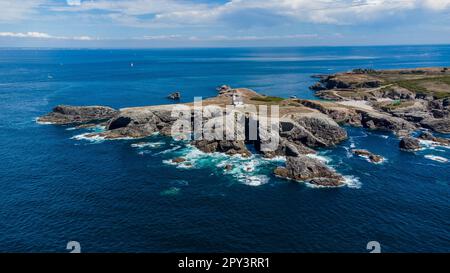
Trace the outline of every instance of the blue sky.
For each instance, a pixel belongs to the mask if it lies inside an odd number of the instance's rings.
[[[0,0],[0,47],[168,47],[265,46],[300,46],[323,45],[328,46],[351,45],[426,44],[450,44],[450,0],[252,0],[20,0]]]

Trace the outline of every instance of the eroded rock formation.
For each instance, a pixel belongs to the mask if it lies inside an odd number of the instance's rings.
[[[295,157],[288,156],[286,162],[286,167],[281,167],[277,168],[274,172],[275,175],[282,178],[289,179],[297,181],[306,182],[316,185],[330,187],[335,187],[344,185],[345,180],[342,175],[339,174],[330,168],[320,161],[316,159],[303,155],[299,155]]]
[[[48,113],[48,114],[38,118],[38,122],[45,123],[49,123],[61,125],[78,124],[104,121],[110,119],[118,113],[118,111],[112,108],[103,106],[76,106],[60,105],[53,108],[52,112]]]

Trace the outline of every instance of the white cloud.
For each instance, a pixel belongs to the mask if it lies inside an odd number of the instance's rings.
[[[450,0],[323,0],[319,1],[303,0],[231,0],[221,4],[213,3],[207,4],[206,2],[200,3],[193,1],[161,0],[121,0],[113,1],[100,0],[96,1],[84,1],[77,5],[52,8],[56,11],[67,11],[86,12],[100,10],[109,12],[109,18],[125,25],[148,27],[153,26],[207,25],[213,23],[220,25],[229,23],[224,18],[228,18],[246,11],[249,16],[252,12],[257,13],[263,11],[274,16],[280,16],[304,22],[336,24],[349,24],[374,20],[388,16],[392,16],[402,12],[406,12],[417,9],[427,9],[438,11],[450,8]],[[238,17],[234,20],[248,20],[244,17]],[[143,15],[150,15],[145,19],[139,17]]]
[[[34,16],[33,19],[46,18],[46,21],[59,15],[71,16],[75,19],[85,15],[91,15],[90,23],[98,25],[98,20],[111,20],[117,24],[135,27],[172,27],[199,26],[212,28],[239,24],[249,22],[253,25],[267,26],[264,18],[254,17],[255,14],[264,14],[268,21],[272,18],[280,18],[280,23],[293,22],[302,22],[324,24],[353,24],[381,20],[389,16],[394,16],[417,10],[426,10],[434,12],[441,12],[450,9],[450,0],[306,0],[233,0],[223,3],[189,0],[70,0],[66,0],[61,3],[54,0],[24,0],[18,1],[0,0],[0,9],[2,13],[0,21],[9,21],[25,19],[37,14],[45,17]]]
[[[280,40],[301,39],[306,39],[317,38],[320,36],[316,34],[294,34],[292,35],[268,35],[258,36],[254,35],[244,36],[214,36],[206,38],[204,38],[204,40],[213,41],[252,41],[273,40]]]
[[[16,21],[25,19],[34,14],[37,8],[44,3],[44,0],[26,0],[16,1],[4,0],[0,0],[0,12],[1,10],[0,22]]]
[[[86,41],[93,40],[95,39],[89,36],[70,36],[72,37],[64,36],[54,36],[47,33],[39,32],[0,32],[0,37],[24,38],[50,39],[69,40],[79,40]]]
[[[0,37],[7,37],[26,38],[51,38],[53,37],[46,33],[36,32],[17,33],[13,32],[0,32]]]
[[[274,40],[278,40],[301,39],[308,39],[317,38],[320,36],[316,34],[303,34],[281,35],[266,35],[258,36],[254,35],[240,36],[234,36],[220,35],[199,37],[197,36],[188,36],[175,34],[173,35],[160,35],[137,37],[133,39],[138,40],[177,40],[206,41],[251,41]]]
[[[178,35],[150,35],[148,36],[138,37],[134,39],[141,40],[175,40],[184,38],[186,36]]]
[[[72,6],[80,6],[81,4],[81,0],[67,0],[67,5]]]
[[[424,0],[424,6],[430,9],[439,11],[440,10],[445,10],[449,8],[450,8],[450,0]]]

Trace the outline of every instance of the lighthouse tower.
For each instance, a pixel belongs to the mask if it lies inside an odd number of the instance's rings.
[[[235,106],[239,106],[244,105],[242,98],[237,92],[234,92],[232,98],[232,104]]]

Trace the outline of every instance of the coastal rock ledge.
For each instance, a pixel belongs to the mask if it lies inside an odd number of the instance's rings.
[[[112,108],[104,106],[75,106],[59,105],[55,107],[54,106],[53,111],[43,116],[38,118],[37,121],[41,123],[50,123],[60,125],[77,124],[106,121],[114,117],[118,112],[118,111]]]
[[[342,175],[339,174],[330,168],[320,161],[316,159],[304,155],[300,155],[296,157],[287,157],[286,163],[286,167],[279,167],[275,169],[274,174],[279,177],[292,180],[303,182],[307,182],[313,185],[321,186],[326,187],[338,187],[344,185],[345,180]]]

